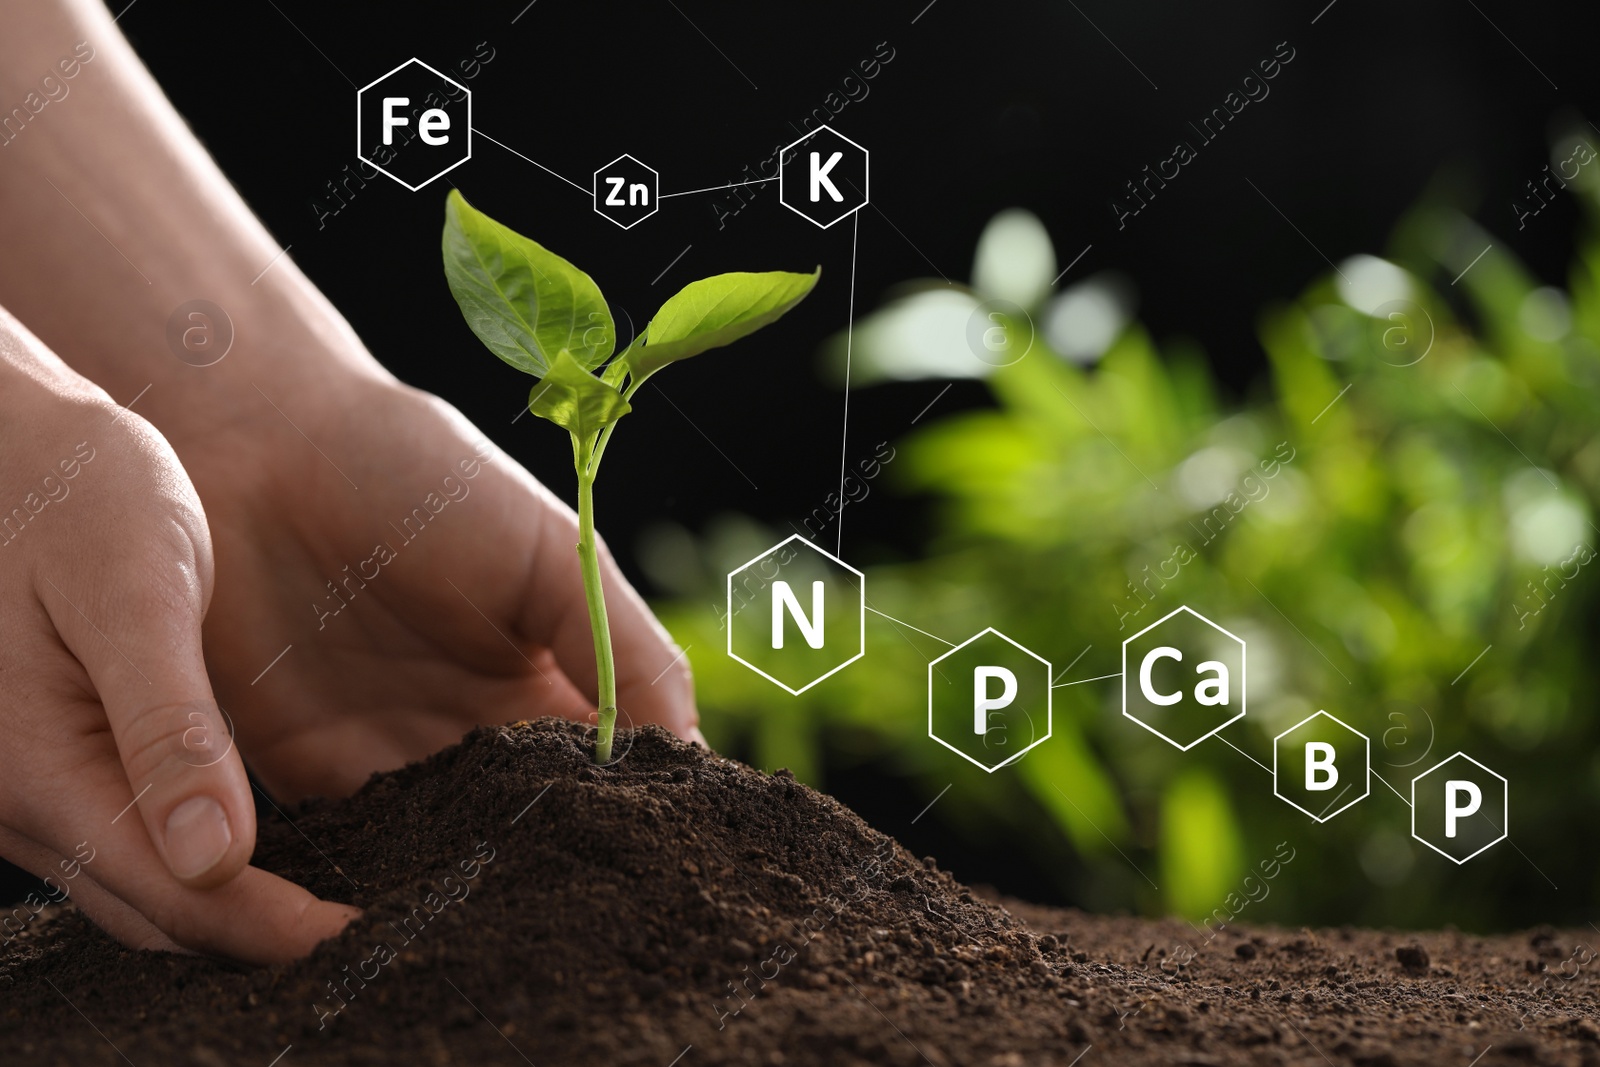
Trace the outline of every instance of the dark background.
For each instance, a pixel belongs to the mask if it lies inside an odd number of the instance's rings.
[[[1565,199],[1516,232],[1510,201],[1543,168],[1549,123],[1594,103],[1594,60],[1578,7],[1476,0],[1397,5],[1358,0],[1281,3],[933,2],[779,4],[546,0],[454,5],[253,0],[227,7],[166,0],[134,5],[119,23],[241,192],[396,375],[445,396],[557,490],[571,497],[569,450],[558,429],[522,419],[525,377],[487,357],[459,317],[442,278],[437,247],[445,190],[457,184],[476,205],[583,266],[636,326],[682,283],[719,271],[825,267],[821,287],[788,323],[739,349],[678,367],[660,383],[673,403],[642,403],[609,460],[600,503],[606,534],[627,567],[638,529],[658,517],[696,528],[725,508],[779,525],[807,512],[837,484],[843,396],[817,375],[816,346],[848,321],[852,225],[820,230],[778,205],[775,186],[755,186],[753,202],[719,230],[714,193],[666,199],[662,212],[625,232],[594,213],[582,192],[479,137],[471,161],[416,193],[379,176],[321,222],[313,205],[353,159],[355,91],[413,55],[448,73],[487,43],[494,56],[471,82],[476,127],[585,187],[593,170],[627,151],[658,169],[664,193],[740,181],[884,41],[895,56],[833,125],[871,150],[873,203],[860,214],[855,306],[870,310],[892,284],[924,275],[967,280],[975,238],[995,211],[1021,205],[1044,219],[1063,265],[1093,244],[1065,281],[1115,267],[1135,281],[1141,318],[1159,339],[1195,338],[1233,389],[1247,389],[1262,367],[1254,321],[1264,303],[1296,294],[1329,258],[1380,250],[1396,218],[1442,175],[1476,192],[1481,221],[1548,280],[1562,280],[1576,209]],[[1213,144],[1120,233],[1109,201],[1198,121],[1284,40],[1296,56]],[[850,399],[850,437],[864,448],[903,431],[943,382],[858,390]],[[917,548],[919,509],[880,504],[850,510],[845,545],[858,562]],[[982,387],[963,382],[940,399],[938,411],[984,401]],[[1306,236],[1302,237],[1248,183],[1253,182]]]
[[[1021,205],[1043,218],[1063,266],[1092,244],[1065,281],[1116,268],[1136,284],[1139,316],[1160,341],[1198,341],[1230,390],[1251,390],[1264,366],[1254,327],[1262,306],[1294,295],[1332,259],[1382,250],[1389,228],[1434,182],[1446,182],[1500,243],[1550,282],[1562,282],[1577,213],[1563,198],[1518,232],[1510,202],[1544,168],[1551,125],[1594,113],[1593,49],[1580,7],[1485,0],[1394,5],[1365,0],[1225,4],[987,3],[953,0],[785,5],[666,0],[630,4],[545,0],[463,5],[246,0],[233,6],[153,0],[128,7],[119,24],[249,203],[397,376],[455,402],[503,447],[570,500],[570,453],[561,431],[520,414],[528,380],[487,355],[462,321],[441,275],[438,245],[445,191],[455,184],[479,207],[586,268],[607,292],[624,338],[683,283],[721,271],[825,268],[820,288],[784,325],[737,349],[676,366],[662,381],[671,403],[641,403],[609,459],[600,501],[602,527],[631,577],[649,591],[631,556],[641,529],[666,518],[698,531],[719,511],[743,512],[776,527],[805,514],[837,486],[843,395],[818,375],[817,346],[848,322],[854,237],[856,312],[872,309],[895,284],[922,276],[967,281],[975,239],[996,211]],[[873,203],[851,222],[821,231],[778,205],[775,186],[756,186],[749,206],[719,226],[713,193],[668,199],[660,213],[626,232],[594,214],[584,193],[480,137],[471,161],[416,193],[379,176],[333,203],[328,190],[354,163],[355,91],[413,55],[452,75],[471,57],[493,54],[472,79],[474,126],[577,183],[625,151],[660,170],[663,193],[741,181],[865,60],[892,49],[893,57],[831,124],[871,151]],[[988,854],[955,848],[932,818],[913,828],[887,811],[894,784],[881,767],[829,767],[828,788],[920,852],[935,852],[958,873],[1042,900],[1056,896],[1050,882],[1003,841]],[[1296,52],[1269,89],[1120,232],[1110,200],[1189,131],[1284,41]],[[844,550],[858,565],[919,552],[924,513],[918,503],[874,493],[874,504],[850,509]],[[849,399],[852,454],[899,435],[944,386],[941,381],[859,389]],[[962,381],[938,400],[938,412],[987,402],[983,386]]]

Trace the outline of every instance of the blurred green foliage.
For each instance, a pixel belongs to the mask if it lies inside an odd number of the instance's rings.
[[[962,374],[985,377],[994,406],[928,421],[901,442],[884,478],[903,494],[932,495],[938,516],[922,558],[866,568],[869,605],[907,625],[869,614],[866,657],[796,698],[724,655],[722,575],[791,532],[725,516],[700,535],[666,528],[644,545],[645,567],[677,595],[658,610],[692,657],[708,735],[818,784],[827,759],[873,760],[919,784],[906,819],[953,782],[931,815],[957,836],[1014,842],[1054,876],[1064,898],[1094,909],[1209,916],[1285,840],[1296,856],[1248,919],[1479,928],[1600,920],[1593,830],[1600,807],[1594,613],[1600,566],[1589,566],[1600,478],[1600,241],[1588,227],[1564,291],[1540,286],[1500,239],[1433,196],[1398,225],[1384,259],[1353,257],[1259,320],[1271,374],[1245,402],[1223,402],[1201,354],[1182,344],[1161,352],[1139,325],[1116,319],[1116,287],[1099,278],[1052,295],[1055,256],[1032,217],[1008,212],[984,235],[972,290],[920,283],[855,332],[862,378]],[[926,666],[945,646],[993,625],[1062,668],[1082,653],[1064,683],[1118,672],[1122,640],[1184,603],[1248,640],[1248,718],[1184,754],[1121,717],[1117,677],[1057,688],[1053,736],[1015,764],[988,776],[926,738]],[[1409,779],[1461,749],[1510,779],[1510,839],[1460,868],[1409,839]],[[1322,826],[1274,797],[1269,771],[1273,737],[1321,707],[1372,737],[1372,794]],[[1085,307],[1108,309],[1115,326],[1098,358],[1078,342],[1106,324],[1073,316]],[[970,343],[997,323],[1006,333],[986,354]],[[922,359],[914,349],[936,333],[948,343]],[[1595,207],[1593,181],[1570,192]]]

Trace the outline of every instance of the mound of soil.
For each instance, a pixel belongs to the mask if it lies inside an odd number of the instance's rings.
[[[0,1045],[7,1061],[34,1064],[382,1064],[894,1065],[1247,1064],[1600,1064],[1594,974],[1570,954],[1575,938],[1548,931],[1514,937],[1232,928],[1214,935],[1183,923],[1101,917],[984,899],[784,772],[768,776],[645,727],[614,766],[593,768],[582,728],[546,720],[475,732],[452,750],[373,781],[349,801],[309,804],[261,827],[256,863],[367,911],[343,934],[296,964],[251,971],[200,958],[122,950],[67,906],[35,922],[0,956]]]

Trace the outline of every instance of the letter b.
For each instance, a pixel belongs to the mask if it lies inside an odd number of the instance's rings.
[[[1313,741],[1305,743],[1305,788],[1309,791],[1324,791],[1332,789],[1338,782],[1340,774],[1335,766],[1335,747],[1327,742]]]

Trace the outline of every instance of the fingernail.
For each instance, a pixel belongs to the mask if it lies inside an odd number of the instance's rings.
[[[181,879],[191,879],[203,875],[223,859],[232,844],[233,838],[225,810],[211,797],[198,796],[185,801],[172,811],[166,823],[165,838],[167,860],[173,873]]]
[[[691,727],[688,732],[687,738],[692,744],[696,744],[709,750],[709,745],[704,736],[698,727]]]

